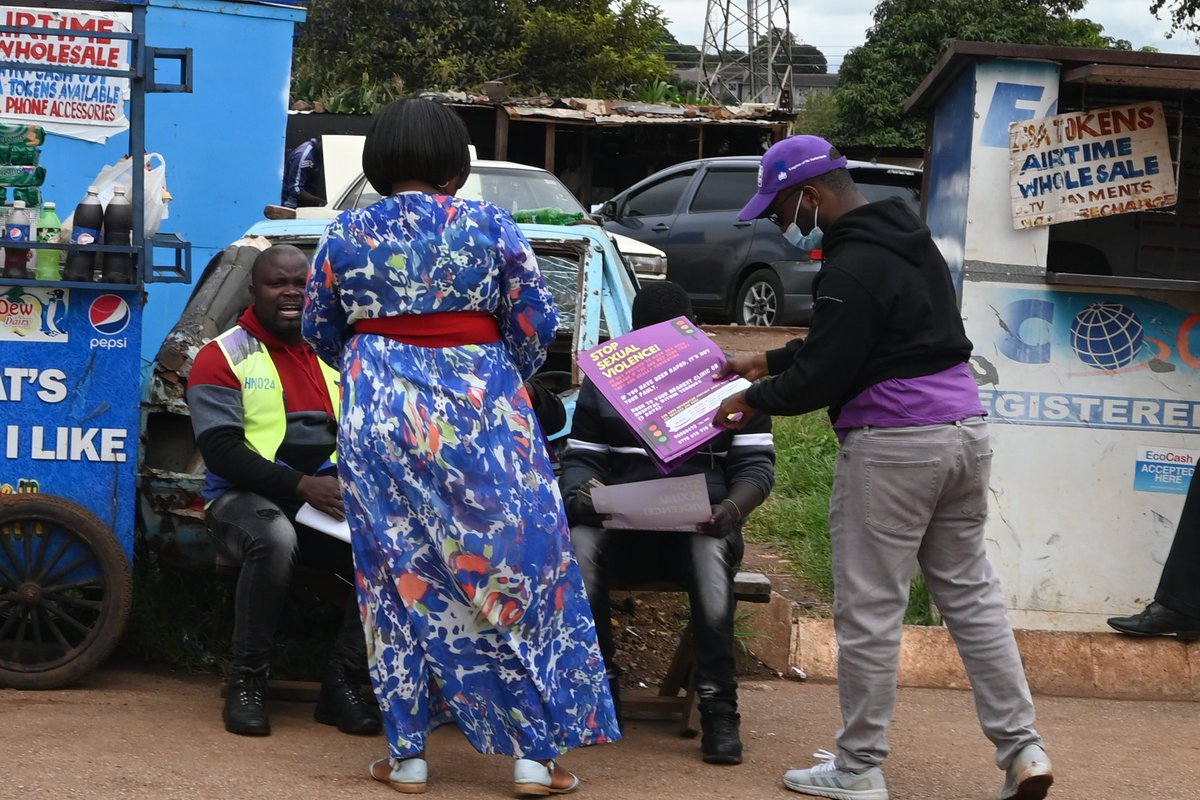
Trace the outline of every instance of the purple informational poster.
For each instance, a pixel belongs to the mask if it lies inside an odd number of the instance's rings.
[[[579,367],[614,407],[634,433],[646,443],[648,452],[664,474],[724,430],[712,424],[712,418],[724,398],[748,387],[749,382],[733,374],[717,382],[712,378],[724,361],[722,351],[708,336],[684,316],[633,331],[584,352],[579,359]]]

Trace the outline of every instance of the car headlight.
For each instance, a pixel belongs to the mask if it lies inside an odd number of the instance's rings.
[[[647,254],[643,255],[623,254],[624,259],[639,277],[654,278],[666,278],[668,262],[665,256]]]

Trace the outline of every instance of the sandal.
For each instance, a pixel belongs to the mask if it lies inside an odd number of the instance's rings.
[[[427,788],[427,763],[423,757],[411,757],[396,761],[386,756],[371,763],[370,774],[372,779],[387,784],[395,791],[412,794],[425,793]],[[386,767],[386,771],[380,767]]]
[[[517,796],[542,796],[554,794],[566,794],[576,791],[580,785],[580,779],[574,773],[566,772],[572,780],[569,786],[561,788],[553,786],[553,775],[559,768],[556,762],[552,760],[545,764],[535,760],[519,758],[515,761],[514,772],[514,791]]]

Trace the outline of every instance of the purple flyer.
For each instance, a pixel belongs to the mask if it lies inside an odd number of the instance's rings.
[[[748,387],[750,383],[734,374],[715,382],[713,376],[724,362],[722,351],[707,335],[685,317],[681,317],[636,330],[608,341],[581,354],[578,365],[646,446],[660,469],[666,473],[724,430],[712,424],[712,418],[724,398]]]

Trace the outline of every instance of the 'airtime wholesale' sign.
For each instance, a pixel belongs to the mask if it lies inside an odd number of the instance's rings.
[[[1126,106],[1075,112],[1010,124],[1011,190],[1014,229],[1020,229],[1166,207],[1176,204],[1176,185],[1161,102],[1149,102]]]
[[[129,13],[95,13],[83,11],[20,7],[0,7],[0,25],[70,32],[68,36],[55,33],[0,33],[0,61],[28,64],[31,68],[9,67],[0,68],[0,119],[38,124],[50,131],[98,142],[129,127],[124,108],[129,82],[124,78],[59,72],[56,67],[117,70],[129,69],[129,40],[104,37],[105,32],[130,32],[132,17]]]

